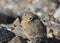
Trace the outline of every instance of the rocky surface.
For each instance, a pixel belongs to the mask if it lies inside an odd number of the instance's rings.
[[[11,17],[11,18],[13,17],[13,18],[17,18],[15,21],[13,20],[14,22],[10,24],[3,24],[3,21],[2,24],[0,24],[0,29],[1,31],[0,32],[1,35],[0,36],[1,38],[0,38],[0,43],[5,43],[5,41],[3,41],[4,40],[6,39],[6,41],[8,41],[9,40],[9,43],[32,43],[29,38],[26,37],[26,35],[24,34],[23,29],[22,27],[24,27],[24,26],[21,26],[21,22],[23,19],[22,18],[25,12],[26,13],[26,12],[32,12],[33,14],[36,14],[37,16],[39,16],[40,19],[40,18],[43,24],[44,24],[47,28],[46,30],[47,30],[47,37],[45,38],[43,43],[45,42],[45,43],[60,43],[60,0],[0,0],[0,12],[2,15],[6,15],[7,17]],[[11,38],[11,41],[9,39],[10,39],[10,36],[13,37],[13,36],[10,35],[10,34],[14,33],[16,36],[14,38]],[[27,22],[27,17],[24,18],[26,21]],[[28,28],[28,32],[30,32],[29,28]],[[25,25],[25,27],[28,27],[28,26],[26,26],[26,24],[24,24]],[[8,21],[11,21],[12,19],[8,20]],[[34,19],[32,18],[31,20]],[[30,21],[30,19],[28,21]],[[1,17],[4,18],[4,17]],[[11,32],[13,32],[11,33]],[[40,41],[38,40],[38,41]],[[39,22],[39,21],[38,21]],[[37,23],[38,24],[38,23]],[[41,26],[42,27],[42,26]],[[33,27],[34,28],[34,27]],[[35,30],[35,29],[34,29]],[[43,33],[43,32],[42,33]],[[7,35],[8,34],[8,35]],[[33,34],[34,35],[34,34]],[[28,41],[27,41],[28,40]],[[35,40],[34,40],[35,41]],[[2,41],[2,42],[1,42]],[[7,42],[6,43],[7,43]]]
[[[11,39],[15,37],[15,34],[12,32],[8,30],[2,28],[1,30],[0,28],[0,43],[8,43]]]

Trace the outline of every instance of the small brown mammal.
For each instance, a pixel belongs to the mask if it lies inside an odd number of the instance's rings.
[[[27,38],[31,41],[33,42],[31,43],[40,43],[42,40],[42,38],[43,40],[46,33],[46,27],[41,21],[39,17],[31,12],[27,12],[23,14],[22,18],[22,22],[21,23],[23,31]]]

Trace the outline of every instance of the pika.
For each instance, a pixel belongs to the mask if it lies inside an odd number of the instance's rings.
[[[31,41],[33,42],[31,43],[39,43],[45,38],[46,34],[46,26],[45,26],[37,15],[32,13],[33,12],[25,12],[22,17],[21,26],[22,24],[22,29],[27,38]]]

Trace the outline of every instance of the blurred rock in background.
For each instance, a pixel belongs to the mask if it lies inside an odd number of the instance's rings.
[[[8,31],[9,29],[13,29],[12,32],[16,34],[17,36],[22,36],[25,37],[23,32],[22,32],[21,25],[20,24],[22,20],[21,18],[22,18],[24,12],[25,13],[25,12],[32,12],[40,17],[42,22],[44,23],[44,25],[46,25],[47,28],[47,35],[50,38],[54,37],[58,39],[60,39],[60,32],[59,31],[60,31],[60,0],[0,0],[0,27],[4,27],[4,28],[7,28]],[[20,43],[20,42],[16,42],[16,43]],[[54,43],[54,42],[51,42],[51,43]],[[19,40],[19,38],[17,40]],[[54,40],[52,39],[52,41]],[[52,30],[52,31],[49,30]],[[18,20],[18,19],[20,19]],[[2,24],[4,24],[2,25]],[[54,31],[52,32],[52,31]],[[15,21],[16,20],[16,21]],[[12,26],[12,27],[11,26]],[[14,28],[14,29],[13,28]],[[15,39],[14,40],[15,40]],[[56,41],[56,40],[55,40]]]

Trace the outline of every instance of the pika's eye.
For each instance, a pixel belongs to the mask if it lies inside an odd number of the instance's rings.
[[[34,19],[33,16],[30,16],[28,19],[28,21],[32,21]]]

